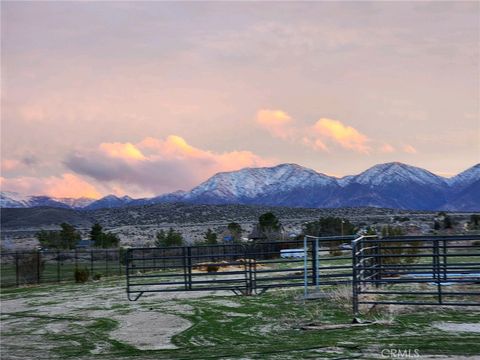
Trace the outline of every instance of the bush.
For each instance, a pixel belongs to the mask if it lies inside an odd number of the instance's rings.
[[[97,281],[101,279],[103,275],[104,274],[99,273],[95,273],[93,276],[93,280]]]
[[[341,256],[342,254],[342,250],[337,248],[338,249],[333,248],[332,250],[331,248],[329,252],[331,256]]]
[[[82,268],[84,269],[76,269],[74,273],[75,281],[77,283],[84,283],[88,281],[89,277],[89,270],[86,268]]]
[[[219,266],[217,265],[212,264],[208,264],[207,267],[207,272],[209,273],[213,272],[217,272],[219,270]]]

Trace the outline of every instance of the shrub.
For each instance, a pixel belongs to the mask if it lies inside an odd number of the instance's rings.
[[[342,254],[342,250],[337,248],[338,249],[330,249],[330,251],[329,252],[331,256],[341,256]]]
[[[101,279],[103,275],[104,274],[99,273],[95,273],[93,276],[93,280],[96,280],[97,281]]]
[[[88,281],[89,277],[89,270],[86,268],[82,268],[84,269],[77,269],[75,270],[74,275],[76,283],[84,283]]]
[[[207,272],[209,273],[213,272],[217,272],[219,270],[219,266],[214,264],[208,264],[207,267]]]

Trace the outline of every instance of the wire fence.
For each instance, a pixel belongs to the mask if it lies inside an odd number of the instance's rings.
[[[123,275],[125,271],[124,251],[120,249],[77,249],[79,250],[31,251],[5,252],[0,254],[1,274],[0,272],[1,287],[10,287],[34,284],[55,283],[75,280],[75,272],[78,270],[87,270],[91,278],[98,278],[116,275]]]

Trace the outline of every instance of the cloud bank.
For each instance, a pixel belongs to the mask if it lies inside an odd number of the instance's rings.
[[[79,150],[69,155],[64,162],[68,169],[76,173],[108,186],[118,193],[139,194],[146,196],[156,195],[180,189],[188,190],[204,181],[217,172],[237,170],[246,167],[268,166],[273,163],[249,151],[234,151],[222,153],[217,153],[192,146],[182,137],[175,135],[170,135],[165,140],[148,137],[135,144],[129,143],[103,143],[93,150]]]
[[[363,154],[380,153],[393,153],[397,151],[393,145],[370,138],[359,130],[338,120],[327,118],[321,118],[312,125],[305,125],[298,122],[285,112],[281,110],[262,109],[257,112],[256,117],[256,123],[273,137],[299,144],[306,146],[317,151],[331,152],[339,148]],[[408,144],[404,144],[399,148],[403,153],[413,154],[417,152],[413,146]]]

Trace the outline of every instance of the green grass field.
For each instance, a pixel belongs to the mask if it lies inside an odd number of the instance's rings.
[[[73,284],[48,285],[2,290],[2,359],[250,359],[367,359],[380,358],[383,349],[416,349],[423,359],[435,355],[444,355],[453,359],[459,356],[472,356],[480,354],[480,310],[444,308],[380,307],[369,313],[364,311],[363,319],[382,320],[377,324],[359,327],[350,327],[352,316],[348,296],[349,290],[332,287],[325,289],[331,295],[324,299],[303,301],[300,290],[274,290],[259,296],[241,297],[224,292],[184,293],[164,293],[145,296],[135,303],[126,299],[124,278],[118,277],[81,285]],[[313,323],[325,325],[344,324],[345,328],[324,330],[302,330],[302,326]],[[450,324],[455,330],[444,330],[439,324]]]

